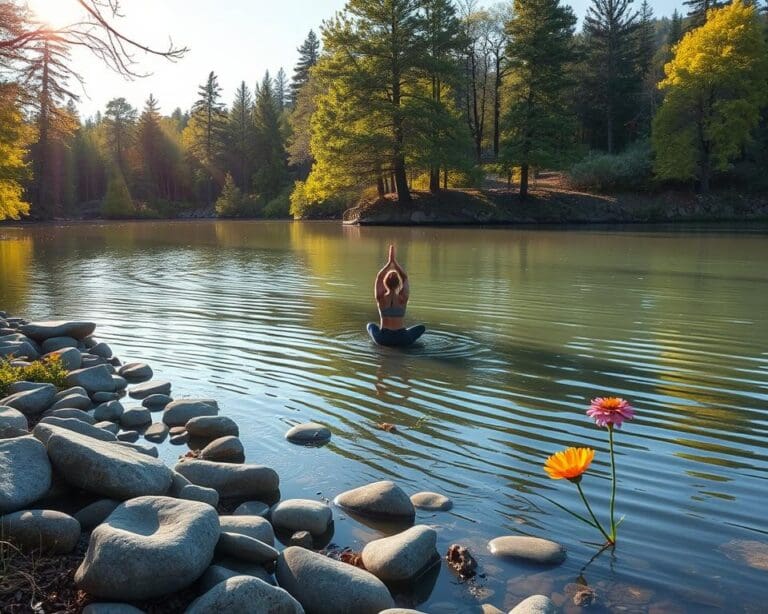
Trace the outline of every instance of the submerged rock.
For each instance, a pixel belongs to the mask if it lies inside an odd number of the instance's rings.
[[[529,597],[513,608],[509,614],[554,614],[556,610],[554,603],[547,597],[543,595],[534,595]]]
[[[373,483],[341,493],[334,501],[337,505],[358,513],[372,516],[406,518],[412,517],[416,514],[414,507],[406,493],[391,481],[386,480]]]
[[[159,496],[137,497],[118,506],[105,522],[94,529],[85,558],[75,575],[75,581],[80,588],[97,597],[130,601],[149,599],[172,593],[191,585],[209,566],[219,535],[219,524],[216,510],[205,504]]]
[[[285,437],[289,442],[305,445],[315,445],[328,442],[331,438],[331,432],[329,428],[321,424],[311,422],[300,424],[294,426],[286,432]]]
[[[410,498],[415,508],[433,511],[446,511],[451,509],[453,505],[452,500],[442,494],[425,491],[413,494]]]
[[[499,557],[517,559],[544,565],[556,565],[562,563],[566,557],[566,548],[557,542],[540,538],[525,536],[503,536],[491,540],[488,545],[491,554]]]
[[[0,514],[20,510],[44,496],[51,486],[52,473],[51,466],[44,446],[30,435],[6,440],[0,440]]]
[[[416,577],[440,558],[436,548],[437,535],[434,530],[424,525],[417,525],[398,534],[369,542],[362,551],[362,559],[366,569],[382,580],[387,581],[405,581]]]

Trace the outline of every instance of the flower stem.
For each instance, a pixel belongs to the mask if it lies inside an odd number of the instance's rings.
[[[611,478],[612,482],[610,504],[610,526],[611,530],[610,541],[614,544],[616,539],[615,506],[616,486],[616,473],[614,449],[614,433],[612,424],[608,425],[611,468]]]
[[[602,534],[611,546],[614,542],[614,539],[606,533],[607,532],[603,529],[595,515],[581,487],[580,483],[576,482],[577,489],[595,525]]]

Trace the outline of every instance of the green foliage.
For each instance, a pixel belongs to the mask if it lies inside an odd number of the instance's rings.
[[[259,199],[250,194],[243,194],[234,181],[232,175],[228,173],[226,176],[224,186],[220,195],[215,204],[215,208],[216,214],[220,217],[254,217],[258,215],[261,208]]]
[[[711,173],[716,170],[727,170],[730,161],[740,154],[760,120],[760,110],[768,101],[768,50],[755,8],[735,0],[731,5],[710,12],[704,25],[688,33],[677,46],[674,59],[665,66],[666,77],[658,86],[666,92],[666,97],[653,122],[653,145],[656,156],[655,171],[661,179],[698,180],[702,193],[708,190]]]
[[[274,198],[265,205],[262,211],[262,216],[271,219],[281,219],[290,217],[292,187],[286,187]]]
[[[103,200],[101,208],[101,213],[104,218],[113,219],[125,218],[134,216],[136,212],[136,208],[131,197],[129,190],[122,173],[117,165],[111,170],[111,176],[107,188],[107,192]]]
[[[34,361],[30,365],[19,367],[11,365],[11,361],[6,359],[0,359],[0,397],[7,396],[9,385],[19,381],[25,381],[54,384],[58,388],[63,388],[65,384],[65,379],[68,373],[58,356],[54,355],[39,361]]]
[[[318,219],[339,217],[356,199],[360,192],[348,189],[336,192],[332,195],[322,200],[315,200],[307,189],[305,182],[296,181],[293,190],[290,195],[290,206],[289,213],[295,219]]]
[[[265,198],[270,199],[276,196],[284,186],[287,178],[287,155],[280,120],[280,112],[275,97],[272,80],[267,72],[256,92],[253,115],[256,131],[255,137],[256,151],[256,163],[257,169],[253,177],[253,189]]]
[[[574,187],[584,190],[593,190],[598,192],[627,190],[642,191],[648,190],[652,182],[652,165],[650,144],[646,142],[638,142],[620,154],[591,154],[573,166],[570,172],[570,179]]]

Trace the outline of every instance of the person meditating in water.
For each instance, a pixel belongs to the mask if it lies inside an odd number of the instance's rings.
[[[381,345],[392,346],[409,346],[425,332],[425,328],[422,324],[405,329],[404,318],[409,295],[409,283],[407,274],[396,261],[394,246],[390,244],[388,262],[377,274],[374,287],[374,295],[380,315],[380,326],[369,322],[367,329],[374,342]]]

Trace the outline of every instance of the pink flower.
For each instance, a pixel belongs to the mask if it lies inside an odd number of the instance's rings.
[[[620,428],[624,420],[630,420],[634,418],[634,411],[627,400],[617,397],[599,397],[592,400],[590,407],[585,414],[594,419],[597,426],[602,427],[608,426],[610,428],[615,425],[616,428]]]

